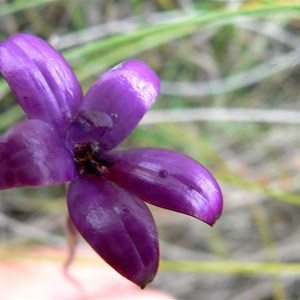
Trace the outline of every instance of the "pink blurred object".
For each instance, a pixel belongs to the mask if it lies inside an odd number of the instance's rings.
[[[67,274],[64,273],[63,264],[66,259],[67,252],[63,249],[38,248],[22,251],[18,251],[15,257],[10,253],[9,258],[0,259],[0,298],[4,300],[76,300],[107,300],[111,299],[118,300],[176,300],[173,297],[163,292],[149,288],[142,290],[135,285],[124,278],[99,259],[92,251],[79,251]],[[0,251],[2,258],[7,256],[8,251]]]

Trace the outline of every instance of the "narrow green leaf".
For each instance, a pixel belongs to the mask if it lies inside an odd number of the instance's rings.
[[[258,275],[264,275],[285,274],[300,275],[300,263],[283,263],[251,262],[222,261],[217,262],[213,261],[208,262],[206,261],[172,261],[162,260],[160,264],[160,270],[170,271],[193,272],[199,272],[222,273],[226,274],[247,275],[255,274]]]
[[[23,10],[36,7],[42,5],[49,4],[54,2],[58,2],[58,0],[33,0],[29,1],[23,0],[25,1],[20,1],[4,4],[0,5],[0,16],[4,16],[10,14],[16,13]]]

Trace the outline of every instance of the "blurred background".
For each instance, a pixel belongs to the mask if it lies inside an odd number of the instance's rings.
[[[53,0],[15,1],[0,0],[0,40],[19,31],[33,33],[47,40],[64,55],[74,69],[85,91],[107,69],[128,58],[141,58],[158,73],[162,82],[161,94],[153,108],[130,137],[122,144],[122,148],[148,146],[169,148],[189,154],[207,167],[215,176],[222,187],[224,198],[224,213],[213,228],[190,217],[151,207],[158,226],[161,249],[161,264],[158,275],[150,286],[168,293],[177,299],[206,300],[300,299],[300,155],[298,149],[300,142],[299,126],[300,120],[300,1],[294,1],[148,0],[119,1],[115,0],[77,0],[57,1]],[[19,250],[42,246],[66,249],[65,226],[66,216],[65,186],[56,186],[0,191],[0,263],[13,258],[22,260],[27,253]],[[0,77],[0,134],[24,116],[4,80]],[[82,240],[80,247],[88,248]]]

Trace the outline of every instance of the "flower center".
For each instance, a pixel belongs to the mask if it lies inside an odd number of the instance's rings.
[[[90,173],[94,174],[98,176],[102,175],[105,168],[113,166],[114,162],[110,161],[103,157],[99,150],[99,146],[97,142],[89,142],[85,143],[78,143],[74,145],[74,159],[77,165],[78,170],[80,174],[86,173]]]

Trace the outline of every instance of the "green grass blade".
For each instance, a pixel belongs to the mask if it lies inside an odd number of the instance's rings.
[[[160,269],[165,271],[196,272],[200,272],[221,273],[225,274],[248,275],[254,274],[257,275],[270,275],[283,274],[300,275],[300,263],[284,263],[252,262],[221,261],[217,262],[211,261],[210,262],[204,261],[172,261],[162,260],[160,264]]]
[[[135,31],[110,37],[100,40],[69,50],[62,52],[70,63],[76,65],[78,61],[82,61],[84,65],[77,72],[81,80],[83,80],[92,75],[99,72],[113,64],[119,61],[147,50],[154,48],[172,41],[192,34],[198,31],[201,27],[207,24],[233,22],[237,17],[246,16],[258,17],[277,14],[277,13],[296,12],[300,11],[300,4],[294,5],[288,4],[284,5],[275,5],[261,6],[253,8],[244,8],[240,10],[218,10],[205,13],[201,12],[197,12],[191,16],[186,16],[171,22],[141,28]],[[91,63],[86,64],[86,60],[90,55],[94,55]]]
[[[34,0],[28,1],[24,0],[26,1],[20,1],[4,4],[0,5],[0,16],[3,16],[16,13],[21,11],[24,10],[36,7],[42,5],[44,5],[49,4],[54,2],[58,2],[58,0]]]

